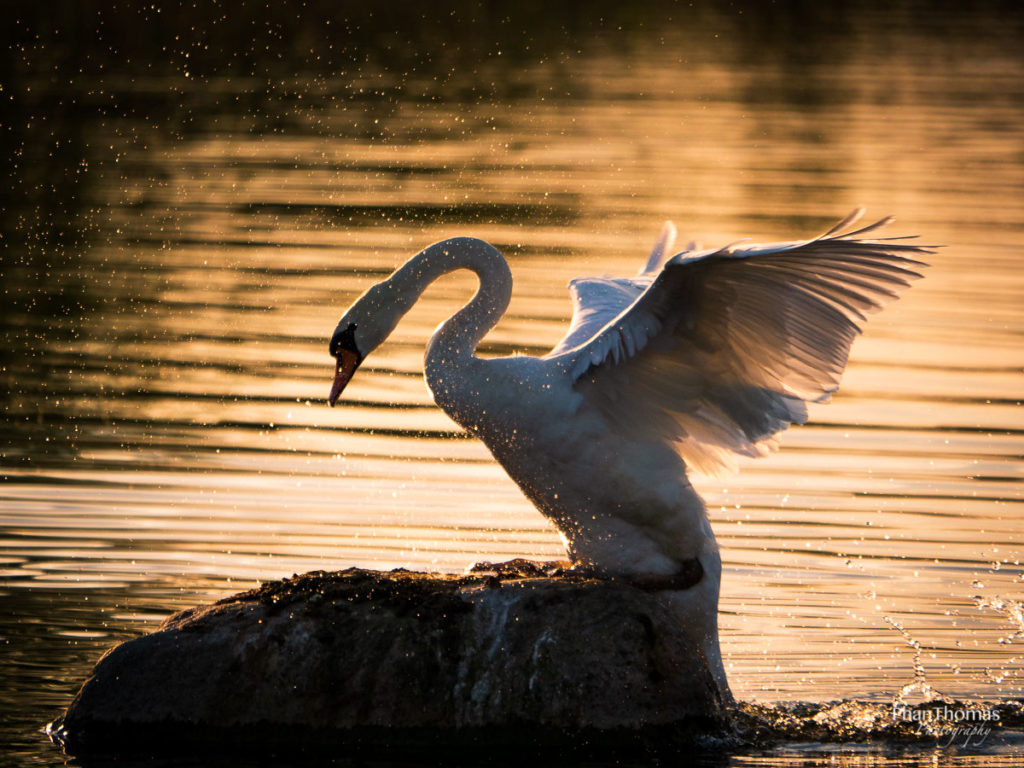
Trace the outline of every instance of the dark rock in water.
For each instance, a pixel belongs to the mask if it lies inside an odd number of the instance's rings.
[[[354,747],[423,749],[477,745],[490,751],[501,743],[521,748],[671,742],[719,725],[731,696],[716,683],[702,651],[680,626],[678,613],[655,591],[522,564],[461,576],[351,569],[338,573],[317,572],[274,583],[172,616],[155,633],[117,645],[100,660],[65,714],[50,727],[51,734],[74,754],[215,745],[228,748],[274,744],[330,747],[334,755]]]

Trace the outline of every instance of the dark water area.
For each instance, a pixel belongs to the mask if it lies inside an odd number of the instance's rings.
[[[810,424],[784,433],[780,452],[722,478],[698,478],[726,563],[719,622],[732,689],[773,735],[753,749],[711,751],[715,765],[1017,765],[1024,757],[1014,708],[1024,692],[1019,648],[1024,639],[1024,343],[1024,19],[1014,3],[777,3],[763,9],[665,3],[514,6],[468,2],[439,9],[305,4],[126,4],[81,2],[23,6],[6,13],[0,69],[0,256],[3,303],[0,332],[0,749],[10,764],[62,765],[66,760],[39,730],[66,705],[98,655],[115,643],[151,630],[172,612],[293,573],[353,566],[456,571],[482,559],[561,557],[560,539],[486,453],[434,406],[422,382],[422,351],[434,328],[470,295],[473,280],[454,275],[432,288],[362,371],[337,409],[324,406],[333,368],[326,342],[342,309],[359,293],[429,242],[459,233],[483,237],[507,253],[516,283],[511,309],[483,344],[483,354],[542,354],[560,338],[572,310],[565,285],[574,276],[635,273],[666,218],[706,245],[814,237],[858,205],[899,218],[890,230],[944,246],[906,297],[869,322],[833,403],[812,408]],[[892,702],[937,696],[1001,709],[1004,723],[979,744],[957,747],[931,737],[905,742],[891,737]],[[841,721],[835,740],[814,726]]]

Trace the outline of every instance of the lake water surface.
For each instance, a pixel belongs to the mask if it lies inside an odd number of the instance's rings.
[[[560,338],[572,312],[565,285],[573,276],[633,274],[667,218],[705,245],[814,236],[857,205],[899,218],[890,231],[942,245],[923,280],[871,322],[854,347],[840,393],[783,436],[781,452],[722,478],[698,478],[722,549],[721,642],[733,692],[745,702],[891,700],[903,690],[918,701],[926,687],[955,699],[1002,703],[1024,696],[1024,408],[1024,62],[1020,22],[990,8],[920,22],[909,5],[887,11],[796,21],[783,14],[767,32],[734,15],[658,10],[661,24],[563,21],[562,33],[516,35],[494,20],[471,29],[498,34],[498,42],[411,61],[353,47],[350,66],[319,67],[310,54],[274,67],[190,71],[183,44],[156,66],[114,58],[103,67],[55,34],[9,49],[3,88],[15,117],[4,141],[14,167],[4,218],[1,380],[6,393],[0,444],[0,693],[7,750],[26,764],[64,764],[38,730],[63,709],[103,649],[154,627],[174,611],[297,572],[354,566],[458,571],[480,559],[562,557],[559,537],[485,451],[435,408],[422,380],[422,353],[433,328],[472,294],[473,278],[457,274],[435,284],[360,372],[336,409],[324,404],[334,367],[326,343],[342,310],[363,290],[428,243],[458,233],[487,238],[509,257],[516,282],[511,308],[482,346],[483,355],[542,354]],[[1024,742],[999,729],[979,747],[847,748],[844,765],[1020,764]],[[721,759],[731,765],[816,764],[837,747],[803,744]]]

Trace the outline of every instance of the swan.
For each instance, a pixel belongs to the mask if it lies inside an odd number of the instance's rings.
[[[732,467],[737,456],[762,456],[776,448],[780,431],[807,420],[806,402],[824,402],[836,390],[852,343],[868,314],[896,297],[926,264],[911,257],[934,251],[901,237],[865,238],[891,221],[891,217],[850,232],[864,211],[857,209],[821,236],[808,240],[769,244],[734,243],[718,249],[698,250],[695,244],[672,255],[676,229],[667,221],[643,269],[631,278],[579,278],[569,284],[575,310],[567,334],[545,356],[477,357],[476,347],[507,310],[514,282],[507,261],[494,246],[473,237],[455,237],[430,245],[362,295],[342,316],[329,343],[337,367],[328,400],[333,407],[363,360],[379,346],[432,281],[451,271],[468,268],[479,277],[479,288],[470,301],[436,329],[425,350],[425,379],[436,402],[452,419],[481,440],[533,504],[557,527],[573,566],[603,577],[632,578],[686,604],[686,628],[701,643],[714,678],[727,690],[717,642],[717,608],[722,564],[703,501],[688,480],[688,469],[709,473]]]

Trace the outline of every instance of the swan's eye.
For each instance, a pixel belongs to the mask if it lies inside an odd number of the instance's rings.
[[[357,328],[357,323],[351,323],[343,330],[336,331],[330,342],[330,354],[337,358],[343,349],[359,354],[355,339],[355,331]]]

